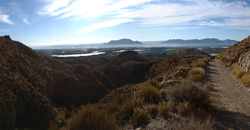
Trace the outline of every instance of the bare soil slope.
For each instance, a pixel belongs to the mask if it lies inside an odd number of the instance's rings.
[[[247,89],[248,88],[243,87],[241,83],[234,78],[226,69],[227,68],[222,67],[221,63],[216,60],[212,60],[209,64],[207,68],[206,81],[208,85],[212,86],[211,93],[212,96],[215,101],[215,105],[218,107],[219,111],[215,112],[214,113],[215,118],[216,116],[218,123],[219,121],[218,129],[250,129],[250,94]]]

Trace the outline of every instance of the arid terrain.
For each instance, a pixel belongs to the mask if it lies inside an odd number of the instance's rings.
[[[169,129],[173,130],[190,129],[205,130],[224,129],[241,129],[246,130],[250,128],[250,111],[249,60],[248,62],[249,55],[250,37],[223,51],[215,58],[204,52],[193,48],[183,49],[171,55],[167,55],[163,57],[154,56],[149,58],[144,57],[135,51],[125,51],[115,55],[110,55],[94,56],[91,58],[83,58],[55,59],[39,54],[28,47],[17,41],[13,41],[10,37],[0,37],[0,58],[2,62],[0,63],[1,107],[1,129],[51,129],[55,130],[60,129],[123,129]],[[239,48],[245,48],[241,51]]]

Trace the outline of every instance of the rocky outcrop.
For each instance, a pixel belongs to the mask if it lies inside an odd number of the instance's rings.
[[[247,52],[241,55],[238,61],[239,64],[242,70],[246,72],[250,72],[250,51],[248,52]]]
[[[234,63],[239,63],[239,64],[241,67],[242,71],[246,72],[250,72],[250,68],[249,70],[250,64],[250,35],[249,37],[226,49],[221,52],[216,58],[223,62],[225,66],[230,66]]]

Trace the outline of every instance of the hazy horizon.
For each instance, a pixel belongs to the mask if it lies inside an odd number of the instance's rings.
[[[89,1],[75,0],[40,0],[36,1],[30,0],[0,0],[0,35],[10,35],[12,39],[17,40],[29,46],[46,45],[78,44],[91,43],[102,43],[125,38],[141,41],[159,41],[173,39],[193,39],[216,38],[221,40],[230,39],[240,41],[250,35],[250,0],[240,0],[135,0],[104,0],[100,1],[96,0]]]

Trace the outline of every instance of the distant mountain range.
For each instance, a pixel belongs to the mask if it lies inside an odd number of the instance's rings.
[[[186,40],[180,39],[172,39],[165,41],[161,42],[164,44],[169,44],[167,43],[171,44],[169,43],[174,44],[172,43],[181,44],[196,44],[203,43],[201,44],[208,43],[206,44],[217,43],[215,44],[221,43],[230,44],[234,44],[238,42],[239,41],[227,39],[225,40],[221,40],[214,38],[206,38],[204,39],[199,39],[201,40],[197,39]]]
[[[130,39],[121,39],[119,40],[113,40],[109,42],[106,44],[104,45],[140,45],[144,43],[137,41],[133,41]]]

